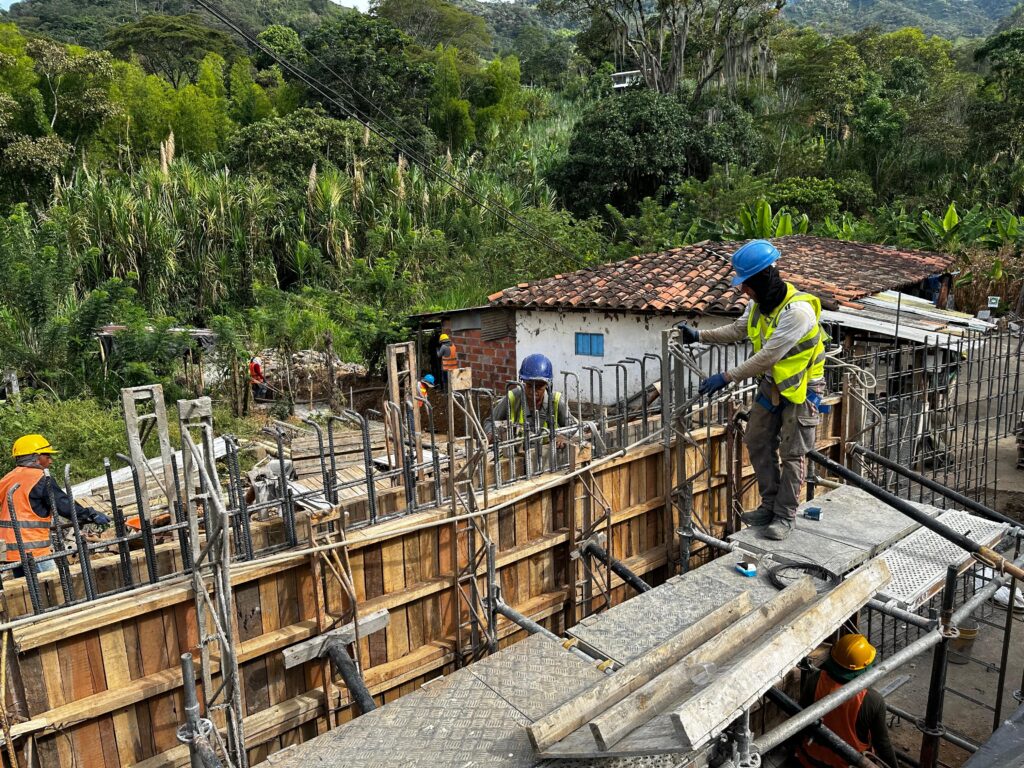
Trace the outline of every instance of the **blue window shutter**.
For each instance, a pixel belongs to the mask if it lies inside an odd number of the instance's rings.
[[[591,354],[595,356],[604,357],[604,338],[603,334],[592,334],[591,339]]]

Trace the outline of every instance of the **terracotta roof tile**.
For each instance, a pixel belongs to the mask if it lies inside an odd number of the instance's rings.
[[[659,312],[738,314],[746,303],[744,295],[731,285],[729,257],[741,242],[701,244],[634,256],[627,259],[505,289],[488,297],[492,306],[590,308]],[[948,271],[953,256],[799,235],[773,240],[783,253],[779,268],[786,279],[829,302],[847,303],[879,292],[914,284],[932,274]]]

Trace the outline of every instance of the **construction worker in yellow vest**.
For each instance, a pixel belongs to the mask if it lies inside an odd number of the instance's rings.
[[[32,434],[21,437],[13,443],[12,454],[17,466],[0,480],[0,539],[5,544],[6,563],[21,562],[21,553],[17,541],[16,527],[20,533],[23,551],[37,559],[52,554],[50,534],[51,524],[51,495],[53,505],[61,516],[70,519],[72,514],[76,514],[81,524],[109,525],[109,518],[93,509],[76,504],[47,473],[56,451],[42,435]],[[36,563],[37,572],[53,571],[56,567],[52,559]],[[13,570],[15,577],[24,576],[23,563]],[[13,510],[9,505],[9,500],[13,500]]]
[[[880,761],[891,768],[898,768],[897,758],[889,737],[886,706],[883,696],[872,688],[867,688],[825,715],[822,723],[859,752],[872,754],[875,762]],[[870,668],[876,657],[876,650],[862,634],[849,634],[838,639],[820,671],[807,676],[801,687],[801,705],[805,708],[835,691],[864,673]],[[824,744],[809,736],[797,747],[796,756],[802,768],[846,768],[849,763]]]
[[[535,434],[551,429],[549,414],[553,414],[556,429],[573,425],[575,421],[561,392],[550,393],[553,376],[552,362],[543,354],[534,354],[525,358],[520,367],[519,377],[522,384],[510,390],[505,396],[494,403],[490,418],[485,422],[484,429],[489,436],[493,435],[495,421],[507,421],[519,424],[529,423],[531,433]],[[556,446],[562,447],[566,446],[567,440],[563,435],[556,435]]]
[[[701,384],[699,394],[711,395],[733,382],[759,378],[758,394],[750,416],[745,439],[761,497],[760,507],[742,515],[742,521],[753,526],[766,526],[765,535],[774,540],[786,539],[793,527],[805,473],[805,455],[814,448],[824,392],[825,333],[820,324],[820,300],[784,281],[775,265],[781,254],[769,241],[755,239],[734,252],[731,263],[736,274],[732,282],[750,299],[742,316],[726,327],[699,331],[685,324],[677,325],[683,342],[732,343],[749,340],[755,354],[732,369],[714,374]]]

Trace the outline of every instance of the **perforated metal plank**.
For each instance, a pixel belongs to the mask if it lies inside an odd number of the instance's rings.
[[[604,679],[606,675],[567,650],[560,644],[544,636],[535,635],[469,666],[466,670],[531,722],[543,717],[580,693]]]
[[[523,768],[535,765],[536,759],[524,728],[528,720],[474,676],[464,669],[310,741],[274,763],[277,768],[315,768],[323,765],[338,768]]]
[[[743,586],[730,587],[697,569],[689,573],[672,579],[665,584],[631,599],[603,613],[586,618],[567,632],[585,645],[623,665],[655,647],[706,615],[712,610],[743,591]]]
[[[880,595],[883,599],[892,600],[911,608],[919,607],[931,597],[944,579],[948,565],[964,566],[971,558],[969,554],[954,544],[928,529],[921,529],[913,533],[880,555],[888,563],[892,576],[891,582]],[[1008,529],[1006,524],[989,521],[958,510],[942,512],[937,520],[980,544],[991,545],[999,541]]]

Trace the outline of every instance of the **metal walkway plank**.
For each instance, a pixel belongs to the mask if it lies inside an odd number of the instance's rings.
[[[581,644],[623,664],[632,661],[707,615],[710,611],[744,591],[745,585],[726,585],[703,572],[702,568],[672,579],[656,589],[634,597],[605,612],[588,617],[568,630],[568,634],[580,640]]]

